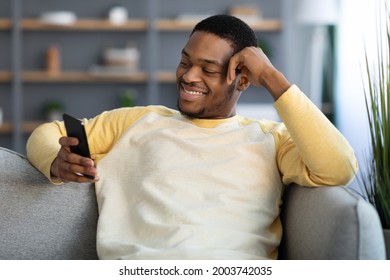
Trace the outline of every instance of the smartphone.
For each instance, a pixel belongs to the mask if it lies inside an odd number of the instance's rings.
[[[63,117],[63,118],[68,137],[74,137],[78,139],[80,143],[76,146],[70,146],[71,153],[75,153],[84,157],[86,157],[91,158],[87,139],[84,126],[81,120],[78,119],[65,113],[64,112]],[[84,174],[82,175],[90,179],[94,179],[94,176],[86,175],[88,174]]]

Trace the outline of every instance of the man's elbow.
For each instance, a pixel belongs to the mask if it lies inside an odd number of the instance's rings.
[[[328,180],[330,181],[330,185],[335,186],[346,186],[350,184],[352,182],[356,175],[358,171],[358,162],[356,158],[352,158],[354,159],[345,160],[344,163],[336,164],[333,167],[333,169],[332,174]]]

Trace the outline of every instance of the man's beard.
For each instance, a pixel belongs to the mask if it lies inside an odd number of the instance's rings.
[[[208,118],[206,117],[205,116],[206,108],[204,107],[195,112],[191,112],[185,111],[180,107],[180,97],[178,97],[177,104],[177,108],[180,113],[188,118],[192,119],[199,118]],[[227,90],[226,94],[225,95],[225,99],[223,104],[219,104],[218,107],[219,108],[213,108],[217,110],[222,106],[223,106],[230,101],[233,96],[234,90],[235,90],[236,80],[234,80]]]
[[[190,112],[182,110],[181,106],[180,108],[180,102],[178,97],[177,104],[177,108],[180,113],[188,118],[193,119],[198,118],[202,118],[203,114],[204,116],[205,108],[203,108],[196,112]]]

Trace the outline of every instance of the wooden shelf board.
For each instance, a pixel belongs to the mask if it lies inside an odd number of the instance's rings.
[[[130,20],[123,24],[119,25],[112,24],[109,20],[89,19],[83,19],[77,20],[74,24],[66,25],[62,25],[47,23],[38,19],[24,19],[21,23],[22,29],[27,30],[53,30],[90,31],[96,30],[117,31],[142,31],[148,29],[148,24],[147,20],[140,19],[136,19]]]
[[[132,74],[115,75],[111,74],[98,74],[86,72],[78,71],[61,72],[56,75],[50,74],[44,71],[24,71],[22,74],[22,82],[38,83],[42,82],[45,83],[68,82],[146,82],[148,78],[147,74],[144,72],[139,72]],[[0,83],[9,83],[12,78],[11,72],[7,71],[0,71]]]
[[[176,82],[176,73],[173,71],[161,71],[157,73],[157,79],[159,82],[166,83],[171,83]]]
[[[282,24],[280,20],[273,19],[270,19],[266,20],[262,20],[257,22],[249,23],[249,25],[253,30],[258,31],[280,31],[282,28]]]
[[[186,31],[190,30],[195,26],[198,21],[194,20],[185,20],[167,19],[160,19],[159,21],[158,19],[156,26],[158,30],[165,31],[179,31],[181,30]]]
[[[7,30],[11,29],[12,24],[11,21],[12,20],[6,19],[0,19],[0,30]]]
[[[24,71],[22,74],[22,81],[28,83],[69,83],[76,82],[74,83],[87,82],[103,83],[105,82],[109,83],[122,82],[127,82],[140,83],[147,82],[148,78],[148,74],[144,72],[140,72],[128,75],[116,75],[94,74],[86,72],[78,71],[61,72],[57,75],[51,75],[44,71]],[[171,83],[176,81],[176,76],[175,71],[159,71],[157,74],[157,81],[164,83]],[[12,73],[5,71],[0,71],[0,83],[9,83],[12,78]]]
[[[25,133],[30,133],[37,127],[43,123],[44,122],[38,121],[28,121],[22,123],[22,131]],[[0,134],[8,134],[12,133],[13,129],[13,127],[12,123],[8,122],[5,122],[0,125]]]
[[[101,19],[81,19],[70,25],[62,25],[46,23],[38,19],[23,19],[21,22],[21,28],[24,30],[47,31],[51,30],[88,31],[98,30],[115,31],[144,31],[148,29],[149,25],[147,20],[141,19],[136,19],[130,20],[121,25],[116,25],[109,22],[109,20]],[[189,31],[195,26],[198,20],[161,19],[156,22],[156,28],[161,31]],[[276,19],[266,19],[250,23],[248,24],[256,31],[279,31],[282,27],[281,21]],[[0,19],[0,30],[9,30],[12,26],[12,21],[8,19]]]
[[[186,31],[191,30],[196,24],[199,20],[188,20],[166,19],[162,19],[157,21],[157,29],[161,31]],[[248,24],[256,31],[279,31],[282,27],[281,21],[274,19],[265,19],[267,20],[262,20],[250,23]]]
[[[8,71],[0,71],[0,83],[9,83],[11,80],[12,76],[10,72]]]
[[[129,74],[118,75],[108,74],[96,74],[87,72],[77,71],[61,72],[57,74],[50,74],[44,71],[25,71],[22,75],[22,81],[30,83],[51,83],[66,82],[64,83],[73,82],[133,82],[133,83],[137,82],[141,83],[147,81],[148,75],[144,72],[140,72]]]

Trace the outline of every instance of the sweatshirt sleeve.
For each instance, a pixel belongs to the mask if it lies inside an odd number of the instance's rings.
[[[297,86],[294,85],[276,101],[274,106],[285,125],[286,129],[273,132],[276,139],[277,151],[277,159],[278,165],[282,174],[283,182],[287,185],[293,182],[306,186],[347,185],[354,177],[358,169],[358,164],[353,150],[345,138],[317,107],[301,92]]]
[[[91,157],[96,163],[105,156],[116,142],[127,129],[132,124],[149,110],[142,107],[133,108],[123,108],[105,112],[91,119],[83,119],[84,126],[86,131]],[[29,138],[27,144],[27,157],[32,164],[48,178],[54,184],[62,183],[51,177],[50,169],[52,164],[55,159],[60,148],[59,140],[62,136],[66,136],[66,130],[63,122],[57,121],[44,124],[35,129]]]
[[[38,127],[33,131],[28,140],[26,148],[27,152],[27,157],[30,162],[40,171],[53,183],[59,184],[61,182],[55,179],[51,178],[50,168],[52,163],[56,157],[59,150],[60,149],[59,138],[66,135],[66,132],[63,123],[58,121],[55,121],[50,123],[46,123]]]

